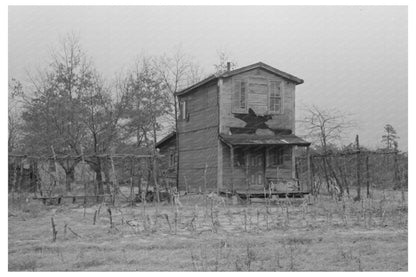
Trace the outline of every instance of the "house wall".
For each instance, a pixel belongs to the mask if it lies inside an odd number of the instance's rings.
[[[276,167],[277,166],[272,166],[269,161],[267,163],[265,175],[266,178],[275,179],[273,178],[278,178],[289,179],[293,177],[292,174],[292,169],[295,170],[292,166],[292,146],[285,146],[283,152],[283,164],[280,165]]]
[[[238,189],[242,190],[247,189],[248,186],[246,176],[246,171],[244,167],[239,167],[235,166],[232,170],[231,161],[231,156],[230,147],[222,143],[221,147],[223,160],[222,169],[223,174],[222,177],[222,187],[229,190],[234,189],[234,190]],[[289,179],[293,178],[294,168],[292,164],[292,146],[285,146],[283,152],[283,164],[277,166],[272,166],[270,162],[270,158],[268,150],[266,150],[266,163],[265,178],[270,179],[282,178],[283,179]],[[265,151],[261,149],[260,151]]]
[[[256,115],[264,118],[267,117],[264,128],[255,130],[256,134],[267,134],[274,135],[273,129],[281,129],[290,130],[293,134],[295,131],[295,83],[286,80],[262,69],[255,69],[232,77],[223,79],[220,83],[220,91],[219,96],[220,110],[219,114],[220,120],[219,132],[223,134],[231,134],[230,128],[237,127],[242,129],[247,128],[248,123],[237,117],[233,107],[235,102],[234,85],[234,80],[238,80],[250,78],[265,78],[268,82],[273,81],[283,81],[283,110],[281,114],[273,114],[268,111],[268,97],[263,94],[255,95],[248,95],[248,108],[252,108]],[[222,178],[219,178],[220,185],[231,190],[231,182],[234,181],[234,189],[240,189],[248,187],[247,186],[245,169],[234,167],[233,179],[231,176],[231,155],[229,146],[221,142],[219,149],[222,155],[222,159],[219,163],[221,167],[222,174]],[[288,179],[292,178],[294,169],[293,164],[294,158],[292,154],[292,147],[289,146],[284,149],[284,160],[283,164],[279,166],[279,177]],[[266,166],[265,178],[275,178],[277,174],[275,167]]]
[[[161,178],[164,183],[163,185],[170,185],[175,186],[176,184],[176,164],[171,165],[170,167],[169,163],[171,153],[175,156],[175,160],[177,163],[177,155],[175,150],[176,148],[176,140],[174,136],[172,139],[165,143],[160,147],[159,148],[159,154],[164,156],[158,161],[159,163],[160,176],[162,176]]]
[[[217,86],[217,82],[212,82],[198,88],[195,92],[179,97],[179,101],[187,101],[187,106],[188,120],[180,120],[178,123],[179,149],[179,189],[182,190],[186,189],[185,179],[189,191],[204,191],[204,176],[206,176],[207,185],[207,189],[211,191],[217,189],[217,167],[218,145],[218,100],[217,96],[218,92]]]
[[[272,114],[262,107],[267,106],[267,98],[263,97],[260,97],[263,103],[259,103],[257,102],[253,104],[248,103],[249,107],[251,106],[258,116],[271,116],[271,118],[264,123],[271,129],[288,129],[295,133],[295,83],[286,80],[280,77],[270,73],[262,69],[254,69],[232,77],[223,79],[222,81],[220,93],[220,133],[227,134],[229,133],[231,127],[245,127],[247,123],[244,121],[236,117],[233,111],[234,88],[233,81],[235,80],[247,78],[265,78],[270,81],[283,81],[284,90],[283,97],[283,114]]]

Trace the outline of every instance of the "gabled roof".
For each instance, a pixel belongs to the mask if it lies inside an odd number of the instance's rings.
[[[163,138],[158,142],[156,144],[156,148],[160,148],[161,147],[166,143],[167,143],[172,139],[176,138],[176,132],[174,131],[170,133]]]
[[[292,145],[305,146],[309,146],[311,143],[304,140],[292,134],[288,135],[270,135],[264,136],[266,135],[245,134],[241,134],[227,135],[221,134],[219,138],[225,142],[232,145]]]
[[[262,62],[259,62],[254,64],[239,68],[231,71],[227,71],[220,74],[216,74],[212,75],[197,83],[187,88],[176,93],[177,96],[186,94],[195,89],[201,86],[219,78],[225,78],[229,77],[255,69],[260,68],[270,72],[271,73],[284,78],[293,82],[297,84],[301,84],[305,81],[297,77],[288,73],[281,71]]]

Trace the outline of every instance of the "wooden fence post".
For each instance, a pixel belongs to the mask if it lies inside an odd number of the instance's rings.
[[[313,184],[312,181],[311,166],[311,162],[310,149],[308,145],[306,148],[307,166],[307,175],[308,173],[307,180],[309,192],[314,193],[312,188]]]
[[[130,194],[131,202],[131,206],[133,206],[134,202],[134,194],[133,177],[133,172],[134,174],[133,167],[133,159],[131,156],[130,161]]]
[[[395,143],[394,146],[394,151],[393,155],[394,159],[394,189],[396,189],[400,188],[399,181],[398,158],[397,143]]]
[[[370,179],[369,162],[369,155],[367,155],[366,158],[366,188],[367,198],[370,198]]]
[[[361,183],[360,166],[360,154],[359,137],[357,133],[356,138],[356,146],[357,150],[356,154],[357,160],[356,172],[357,182],[357,195],[355,199],[353,200],[359,201],[361,198]]]

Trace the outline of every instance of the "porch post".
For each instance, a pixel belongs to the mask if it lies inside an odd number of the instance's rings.
[[[293,145],[291,147],[292,163],[292,179],[296,179],[296,166],[295,151],[295,147],[297,146]]]
[[[231,156],[231,191],[234,192],[234,148],[231,144],[230,146]]]
[[[248,174],[248,169],[249,163],[251,156],[250,152],[248,150],[248,153],[245,158],[246,158],[245,167],[245,173],[247,185],[247,192],[249,191],[250,187],[250,182]],[[249,156],[250,154],[250,158]]]
[[[307,180],[308,186],[309,191],[312,191],[312,179],[311,172],[310,159],[310,155],[309,146],[307,146],[306,149],[307,166],[307,176],[308,182]]]

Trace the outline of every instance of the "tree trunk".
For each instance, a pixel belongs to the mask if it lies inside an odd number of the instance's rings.
[[[327,165],[326,156],[323,156],[322,159],[323,168],[324,172],[325,179],[327,186],[327,191],[329,194],[330,190],[329,179],[327,168]],[[323,154],[326,155],[326,154],[327,153]]]
[[[67,192],[70,192],[71,190],[71,185],[75,180],[75,168],[79,161],[78,159],[66,159],[64,160],[59,160],[58,162],[65,172],[65,187]]]
[[[110,193],[110,185],[111,181],[109,168],[108,163],[109,162],[106,162],[102,164],[102,169],[104,173],[105,181],[106,186],[103,185],[105,192],[106,193]]]
[[[342,197],[344,192],[344,189],[342,183],[338,177],[334,169],[331,164],[331,161],[334,160],[335,160],[335,162],[336,163],[336,159],[336,158],[334,159],[330,159],[328,162],[328,167],[331,174],[334,179],[340,190],[338,197]],[[335,164],[335,167],[338,165],[336,164]]]
[[[104,189],[102,177],[101,166],[100,166],[95,170],[96,176],[97,185],[98,189],[98,193],[99,195],[103,195],[104,193]]]
[[[103,195],[104,193],[104,189],[102,175],[102,163],[99,157],[95,157],[94,161],[89,162],[90,166],[92,169],[96,174],[97,190],[97,194],[99,195]]]
[[[69,167],[71,168],[65,169],[66,179],[66,191],[69,192],[71,191],[71,185],[75,180],[75,168],[73,167]]]

